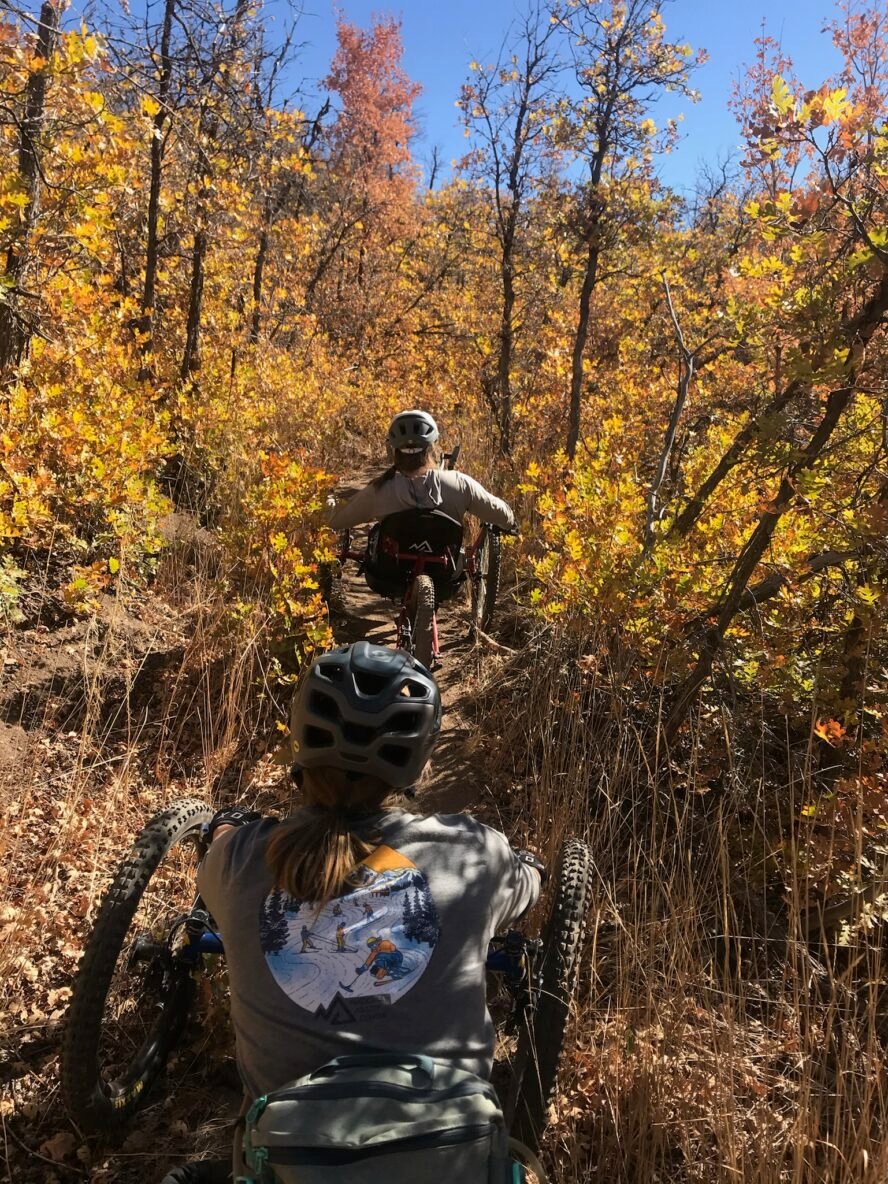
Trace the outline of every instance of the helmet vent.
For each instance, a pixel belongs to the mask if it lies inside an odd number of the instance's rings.
[[[353,744],[368,744],[373,741],[376,735],[376,729],[351,722],[344,722],[342,730],[346,741]]]
[[[339,720],[339,709],[336,701],[326,694],[320,691],[316,690],[312,693],[309,703],[309,710],[312,714],[334,722]]]
[[[374,697],[384,690],[390,683],[390,676],[382,676],[365,671],[355,671],[354,672],[355,686],[360,694],[370,697]]]
[[[340,664],[322,662],[317,665],[313,673],[318,677],[322,678],[326,681],[337,683],[342,682],[343,668]]]
[[[421,729],[422,717],[419,712],[406,710],[395,713],[387,722],[386,729],[389,733],[399,734],[414,735]]]
[[[404,697],[426,699],[429,697],[429,690],[427,686],[415,680],[408,679],[403,685],[399,692],[400,695]]]
[[[384,760],[396,767],[405,767],[412,756],[409,747],[395,744],[384,744],[379,751],[379,756]]]
[[[332,748],[334,745],[334,737],[329,731],[312,725],[307,725],[304,730],[303,739],[305,748]]]

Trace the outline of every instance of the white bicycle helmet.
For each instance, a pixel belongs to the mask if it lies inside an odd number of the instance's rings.
[[[437,684],[425,667],[404,651],[360,642],[340,647],[315,659],[295,692],[291,710],[291,735],[295,764],[300,768],[327,767],[376,776],[394,788],[412,787],[427,762],[441,727],[441,700]]]
[[[387,434],[386,441],[389,449],[409,452],[423,450],[436,442],[439,437],[439,430],[433,417],[425,411],[415,409],[402,412],[393,418]]]

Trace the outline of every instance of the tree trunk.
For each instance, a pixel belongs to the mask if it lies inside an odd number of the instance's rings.
[[[266,218],[260,236],[254,267],[252,290],[252,308],[249,341],[251,345],[258,345],[261,323],[261,309],[264,269],[267,255],[269,239],[268,219]]]
[[[496,386],[497,419],[500,435],[500,445],[503,455],[509,456],[512,446],[512,406],[511,371],[514,346],[514,331],[513,320],[515,297],[513,266],[514,243],[511,237],[504,247],[501,271],[503,290],[503,303],[501,317],[500,340]]]
[[[192,254],[192,268],[190,285],[185,347],[180,372],[180,376],[183,382],[193,376],[200,368],[200,337],[202,306],[208,238],[206,227],[202,226],[195,232]],[[201,209],[198,216],[203,219],[205,212]]]
[[[579,440],[581,421],[581,409],[583,382],[583,357],[588,335],[590,317],[591,297],[596,283],[600,252],[597,228],[589,244],[580,296],[578,320],[573,349],[567,441],[566,448],[569,459],[573,461]]]
[[[176,0],[165,0],[160,51],[160,70],[157,100],[159,108],[155,115],[150,152],[150,168],[149,195],[146,228],[146,259],[139,331],[142,336],[141,345],[142,363],[138,377],[144,381],[151,376],[147,359],[153,348],[154,314],[158,265],[159,233],[159,214],[163,163],[165,148],[164,130],[168,119],[168,105],[172,72],[170,48]]]
[[[60,0],[45,0],[41,7],[35,53],[37,64],[32,69],[26,85],[24,112],[19,128],[18,169],[27,200],[23,208],[20,223],[8,248],[5,271],[6,298],[0,302],[0,377],[20,361],[27,349],[34,329],[33,323],[20,312],[20,301],[29,296],[24,287],[31,264],[30,238],[39,214],[41,169],[40,164],[41,138],[45,120],[48,68],[57,44],[61,6]]]

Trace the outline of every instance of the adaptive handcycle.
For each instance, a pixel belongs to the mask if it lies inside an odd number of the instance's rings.
[[[149,1097],[196,1007],[197,984],[209,964],[225,953],[223,939],[196,890],[196,869],[206,849],[205,826],[213,816],[213,808],[200,800],[181,800],[154,817],[142,830],[102,899],[73,987],[61,1055],[62,1088],[70,1116],[84,1133],[111,1135],[126,1125]],[[591,894],[592,855],[585,843],[573,838],[564,841],[542,905],[531,916],[545,912],[545,919],[534,934],[515,929],[491,939],[486,968],[502,989],[500,1032],[514,1051],[502,1065],[504,1109],[514,1135],[534,1150],[538,1147],[554,1088],[584,944],[584,927]]]

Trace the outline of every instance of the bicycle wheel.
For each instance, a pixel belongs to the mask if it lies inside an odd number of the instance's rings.
[[[194,980],[188,968],[169,959],[174,922],[191,909],[196,895],[196,869],[201,851],[200,826],[214,815],[211,808],[198,800],[182,800],[156,816],[143,829],[104,896],[76,976],[66,1022],[61,1057],[62,1088],[68,1111],[74,1122],[86,1133],[106,1133],[122,1126],[141,1105],[150,1086],[161,1070],[185,1023],[193,1000]]]
[[[435,589],[431,577],[422,574],[415,579],[411,593],[410,613],[411,621],[412,653],[414,657],[427,668],[432,667],[434,639]]]
[[[520,1025],[513,1074],[512,1134],[536,1151],[547,1122],[547,1109],[554,1092],[571,1002],[578,975],[587,913],[591,895],[592,856],[589,847],[578,839],[569,839],[562,846],[549,915],[542,932],[542,951],[535,967],[535,1004],[530,1007]]]
[[[473,627],[485,632],[490,628],[499,588],[501,547],[501,541],[499,535],[487,530],[476,554],[475,560],[476,570],[473,576],[471,614]]]

